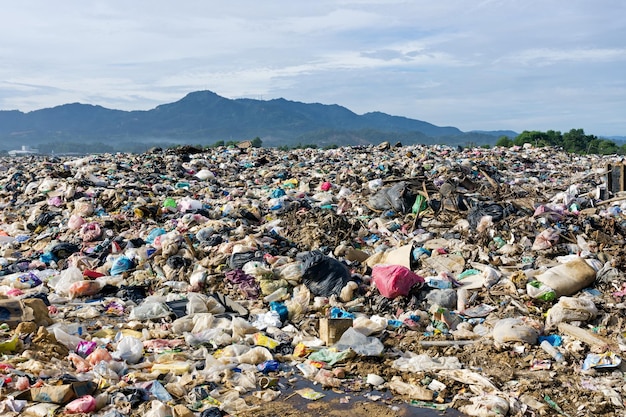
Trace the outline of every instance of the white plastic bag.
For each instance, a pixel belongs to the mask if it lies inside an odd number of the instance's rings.
[[[379,333],[386,329],[387,325],[387,320],[386,318],[375,315],[370,318],[363,316],[356,317],[353,322],[353,328],[360,333],[366,336],[368,336],[372,334]]]
[[[58,280],[52,285],[56,293],[61,295],[66,296],[70,295],[70,290],[71,286],[75,283],[83,280],[83,276],[82,272],[79,268],[75,267],[69,267],[62,271],[60,275]]]
[[[116,353],[119,358],[125,361],[129,364],[136,364],[142,359],[143,355],[143,344],[141,340],[131,336],[125,336],[117,343]]]
[[[374,337],[368,337],[358,332],[353,327],[349,327],[343,334],[334,346],[339,350],[344,350],[350,348],[358,354],[368,356],[377,356],[383,353],[384,346],[378,338]]]
[[[460,407],[459,410],[468,415],[479,417],[500,417],[509,415],[510,407],[508,401],[498,396],[487,394],[485,395],[476,396],[469,399],[472,403],[471,405],[465,405]]]
[[[129,319],[135,319],[139,320],[154,319],[161,318],[169,316],[172,312],[167,305],[161,302],[144,300],[142,304],[133,308],[129,315]]]

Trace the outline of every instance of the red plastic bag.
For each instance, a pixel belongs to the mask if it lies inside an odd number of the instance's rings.
[[[372,270],[372,281],[382,295],[388,298],[395,298],[399,296],[407,296],[413,286],[418,285],[423,285],[424,278],[416,274],[406,267],[399,265],[375,265]]]

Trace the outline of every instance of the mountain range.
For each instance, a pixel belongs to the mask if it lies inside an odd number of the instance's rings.
[[[376,144],[385,141],[391,142],[458,145],[477,144],[494,144],[500,136],[516,137],[518,133],[511,131],[480,131],[464,132],[455,127],[448,126],[442,127],[423,121],[376,112],[359,115],[342,106],[290,101],[282,98],[269,100],[243,99],[228,99],[210,91],[196,91],[188,94],[179,101],[161,105],[146,111],[127,111],[108,109],[98,105],[74,103],[24,113],[16,110],[0,112],[0,148],[9,149],[25,145],[39,147],[54,143],[103,143],[117,151],[128,151],[131,144],[144,146],[186,144],[210,145],[218,141],[240,141],[260,138],[265,146],[288,146],[315,144],[319,146]]]

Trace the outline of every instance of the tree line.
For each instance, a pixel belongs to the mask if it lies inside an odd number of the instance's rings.
[[[549,130],[545,132],[537,131],[524,131],[513,139],[505,136],[500,137],[495,145],[507,147],[516,146],[523,146],[526,142],[538,147],[545,147],[550,146],[559,147],[568,152],[580,154],[599,154],[603,155],[618,154],[622,155],[626,154],[626,143],[619,146],[612,140],[599,138],[594,135],[586,135],[583,129],[572,129],[564,134],[559,131]]]

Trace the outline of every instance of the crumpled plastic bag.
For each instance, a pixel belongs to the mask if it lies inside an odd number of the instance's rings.
[[[543,231],[538,235],[536,237],[532,246],[531,250],[543,250],[548,249],[555,245],[558,242],[560,234],[555,229],[549,228]]]
[[[376,333],[380,333],[387,328],[387,319],[381,316],[374,315],[369,318],[365,316],[359,316],[354,319],[353,324],[353,328],[360,333],[366,336]]]
[[[377,337],[367,337],[350,326],[343,334],[333,347],[339,350],[351,349],[358,354],[366,356],[377,356],[383,353],[384,347],[383,343]]]
[[[141,340],[131,336],[126,336],[121,338],[117,345],[116,352],[117,356],[121,359],[125,361],[129,364],[136,364],[142,359],[143,355],[143,343]]]
[[[152,300],[148,301],[146,300],[140,305],[133,308],[129,315],[129,319],[135,319],[139,320],[150,319],[154,319],[166,317],[170,316],[172,314],[172,310],[164,303]]]
[[[80,215],[76,214],[72,214],[69,219],[67,225],[70,230],[79,230],[85,223],[85,221]]]
[[[405,181],[400,181],[389,187],[385,187],[381,189],[368,199],[368,203],[371,209],[381,211],[389,210],[391,209],[401,213],[407,213],[411,210],[413,202],[415,201],[415,195],[410,192]]]
[[[426,354],[416,354],[407,350],[403,356],[393,361],[392,366],[395,369],[405,372],[426,372],[437,371],[445,369],[461,369],[462,365],[458,358],[453,356],[443,357],[431,357]]]
[[[73,284],[80,281],[83,281],[83,276],[82,272],[79,268],[75,267],[69,267],[62,271],[57,281],[55,282],[49,282],[49,285],[54,288],[55,293],[62,295],[69,295],[69,291],[72,285]]]
[[[317,250],[298,254],[297,257],[302,264],[302,281],[314,296],[321,296],[328,297],[332,295],[339,295],[346,284],[351,278],[350,270],[341,262],[333,258],[326,256],[321,252]]]
[[[495,223],[501,220],[511,211],[510,207],[505,208],[496,203],[478,203],[470,208],[466,216],[467,219],[472,229],[479,229],[479,225],[482,219],[488,218],[490,223]]]
[[[96,410],[96,401],[94,397],[90,395],[87,395],[76,399],[72,401],[65,406],[65,414],[72,414],[89,413]]]
[[[81,280],[83,281],[78,281],[71,284],[68,290],[68,293],[71,299],[72,298],[95,295],[102,289],[103,285],[102,281],[94,280]]]
[[[119,275],[133,267],[133,263],[128,257],[124,256],[118,256],[114,261],[110,271],[110,275]]]
[[[408,295],[412,288],[416,285],[422,286],[424,283],[424,278],[416,274],[406,267],[398,265],[375,265],[372,270],[372,281],[381,294],[387,298],[395,298],[399,296],[404,296]]]
[[[519,317],[517,318],[505,318],[500,320],[494,325],[493,332],[493,338],[496,343],[504,344],[512,342],[521,342],[536,345],[540,331],[537,324],[523,317]]]
[[[92,222],[88,223],[82,224],[79,234],[84,242],[93,242],[101,237],[102,233],[100,225],[96,222]]]
[[[553,329],[559,323],[564,322],[581,321],[585,322],[594,318],[597,316],[598,312],[594,302],[590,298],[582,297],[577,298],[564,296],[560,298],[558,303],[553,306],[548,312],[546,319],[546,328]]]
[[[467,415],[479,417],[497,417],[508,416],[510,409],[509,402],[506,400],[496,395],[486,394],[469,398],[472,404],[462,406],[458,409]]]

